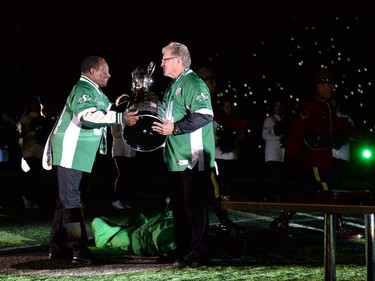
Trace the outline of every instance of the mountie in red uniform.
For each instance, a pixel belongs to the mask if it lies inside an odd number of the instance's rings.
[[[305,103],[301,108],[299,113],[293,121],[288,137],[286,149],[286,156],[296,158],[298,166],[307,167],[333,167],[332,154],[333,133],[340,133],[358,139],[363,138],[362,134],[349,126],[338,117],[333,106],[325,99],[317,96],[313,99]]]
[[[363,138],[362,133],[355,130],[344,121],[337,116],[336,109],[329,101],[334,91],[333,74],[330,70],[323,68],[317,71],[315,75],[316,93],[315,98],[303,104],[300,109],[299,113],[294,119],[289,131],[286,147],[285,156],[286,162],[289,159],[295,159],[301,168],[302,183],[301,190],[304,194],[304,200],[310,201],[316,194],[335,189],[335,175],[332,152],[333,142],[334,135],[338,134],[359,139]],[[337,213],[336,218],[336,235],[337,239],[356,239],[364,236],[359,232],[353,231],[345,225],[341,215]],[[276,219],[271,222],[270,227],[276,231],[284,234],[288,234],[289,221],[296,212],[284,211]]]

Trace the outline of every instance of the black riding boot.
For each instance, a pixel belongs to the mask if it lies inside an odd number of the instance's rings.
[[[51,260],[67,258],[71,258],[73,256],[69,250],[66,245],[67,240],[67,236],[66,232],[65,223],[63,220],[63,208],[61,203],[59,199],[57,199],[56,204],[56,208],[54,214],[50,236],[50,240],[49,259]]]
[[[270,228],[274,230],[279,233],[283,234],[284,235],[288,235],[289,221],[295,213],[296,212],[292,212],[282,211],[278,218],[277,218],[270,223]]]
[[[363,234],[359,232],[356,232],[352,230],[346,226],[341,215],[337,215],[336,222],[336,238],[340,240],[348,240],[357,239],[363,237]]]
[[[80,208],[75,208],[73,209],[68,209],[64,210],[64,217],[66,220],[67,246],[72,249],[73,257],[73,262],[98,263],[100,262],[99,258],[93,255],[88,248],[88,239],[86,229],[84,224],[82,212]]]

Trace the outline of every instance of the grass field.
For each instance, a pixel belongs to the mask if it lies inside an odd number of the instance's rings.
[[[162,280],[292,280],[323,280],[324,270],[323,217],[319,214],[297,213],[291,224],[291,237],[283,237],[271,231],[267,225],[279,214],[274,212],[249,212],[229,211],[229,215],[241,231],[241,238],[247,241],[244,256],[240,259],[232,260],[214,253],[211,266],[195,269],[177,269],[170,266],[155,267],[155,260],[151,259],[150,266],[131,271],[131,268],[138,268],[145,260],[125,256],[114,249],[92,249],[96,254],[108,260],[111,265],[130,269],[122,272],[111,273],[105,266],[94,273],[79,273],[77,266],[69,262],[56,264],[52,264],[46,261],[48,251],[49,233],[52,220],[55,194],[55,177],[53,172],[45,172],[42,179],[43,195],[40,210],[23,210],[19,192],[28,181],[23,173],[9,171],[2,174],[2,204],[4,208],[0,210],[0,259],[5,259],[11,255],[34,254],[36,258],[31,262],[25,262],[21,259],[12,266],[12,273],[0,271],[0,280]],[[110,173],[93,173],[90,179],[90,189],[85,212],[85,222],[90,235],[92,235],[90,223],[97,216],[105,216],[120,224],[129,216],[141,213],[149,218],[165,209],[164,199],[168,192],[166,177],[154,174],[147,176],[147,171],[129,180],[128,202],[134,207],[129,211],[115,210],[110,206],[114,174]],[[365,239],[349,241],[337,241],[336,259],[337,265],[337,280],[357,281],[366,279],[365,248]],[[264,179],[235,178],[234,197],[256,200],[262,197],[261,189],[268,181]],[[343,214],[349,226],[363,231],[363,217]],[[347,187],[370,189],[372,183],[367,182],[347,181]],[[211,233],[216,233],[218,225],[217,220],[211,211],[210,216]],[[68,270],[62,275],[57,275],[62,268]],[[289,183],[294,186],[295,181]]]

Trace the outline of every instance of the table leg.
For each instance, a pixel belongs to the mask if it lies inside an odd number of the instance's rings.
[[[324,281],[336,281],[336,215],[332,214],[324,214],[324,220],[325,224],[324,229],[324,249],[325,251],[324,256],[325,272]]]
[[[374,267],[375,269],[374,248],[374,214],[366,214],[365,217],[365,228],[366,234],[365,232],[366,244],[366,255],[367,275],[367,280],[371,280],[370,281],[374,280],[375,276]]]

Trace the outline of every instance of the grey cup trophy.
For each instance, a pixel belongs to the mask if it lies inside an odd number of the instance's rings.
[[[155,63],[151,61],[146,70],[142,67],[138,67],[131,73],[132,77],[132,93],[127,110],[129,111],[134,110],[138,111],[139,120],[137,122],[134,126],[124,126],[123,135],[125,140],[134,150],[142,152],[148,152],[156,150],[164,145],[166,137],[155,132],[152,129],[153,122],[158,122],[163,123],[162,118],[162,112],[159,106],[160,102],[156,94],[155,94],[149,90],[154,81],[152,76],[155,69]]]

